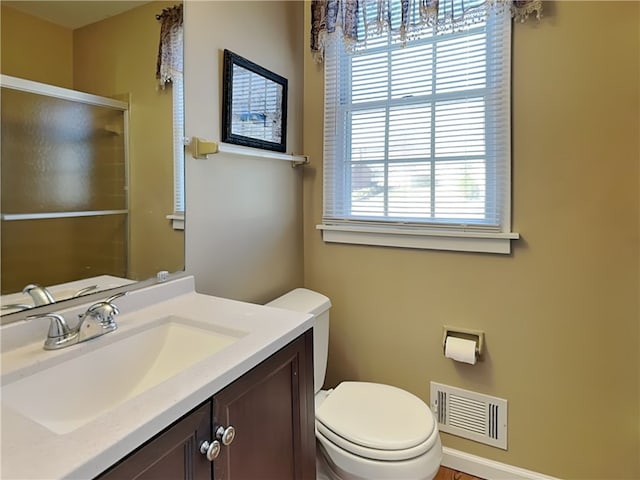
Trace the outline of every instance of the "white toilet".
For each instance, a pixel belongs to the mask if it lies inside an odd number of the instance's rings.
[[[387,385],[363,382],[342,382],[335,389],[321,390],[326,373],[329,333],[329,317],[330,301],[326,296],[310,290],[298,288],[270,302],[269,306],[313,314],[316,318],[314,329],[314,365],[318,480],[431,480],[437,473],[442,457],[442,447],[436,422],[428,406],[421,399],[401,389]]]

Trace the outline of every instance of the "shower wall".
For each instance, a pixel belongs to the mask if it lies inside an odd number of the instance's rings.
[[[2,294],[19,291],[29,283],[52,285],[104,274],[126,277],[128,225],[126,149],[126,110],[79,100],[51,97],[49,86],[44,86],[46,94],[12,89],[3,85],[1,95],[1,205],[2,217],[0,241],[2,272],[1,286]]]

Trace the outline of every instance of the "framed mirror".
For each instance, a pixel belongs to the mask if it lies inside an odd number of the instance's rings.
[[[3,309],[1,324],[21,319],[26,314],[52,311],[83,299],[67,299],[81,295],[91,295],[86,301],[105,295],[100,289],[133,289],[155,280],[158,271],[179,272],[184,271],[184,233],[170,220],[176,212],[174,189],[179,176],[176,167],[172,119],[177,105],[173,87],[159,88],[155,74],[161,26],[158,15],[182,3],[178,1],[50,1],[2,0],[2,34],[1,75],[42,86],[46,92],[62,91],[64,99],[38,94],[45,102],[36,107],[33,100],[17,103],[26,92],[13,90],[12,95],[11,109],[3,109],[3,135],[12,135],[2,140],[1,172],[3,196],[11,193],[9,186],[29,185],[26,198],[16,197],[2,202],[1,236],[2,242],[1,282],[3,307],[14,303],[19,308]],[[106,98],[118,104],[136,105],[114,119],[102,110],[86,121],[89,108],[72,96]],[[50,290],[57,304],[37,307],[31,297],[21,292],[29,284],[38,284]],[[20,137],[17,128],[35,122],[34,110],[43,114],[43,134],[55,133],[61,140],[56,146],[40,139],[28,127]],[[35,146],[44,147],[36,156],[26,150]],[[79,124],[68,133],[61,132],[61,126],[70,127]],[[32,165],[19,158],[41,159]],[[43,174],[36,183],[34,172]],[[98,143],[93,149],[89,137]]]
[[[224,50],[223,71],[222,134],[223,142],[281,152],[286,152],[287,112],[287,95],[288,83],[287,79],[256,64],[228,50]]]

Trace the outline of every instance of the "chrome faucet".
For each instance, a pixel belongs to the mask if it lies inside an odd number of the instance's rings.
[[[55,303],[55,299],[47,289],[37,284],[30,284],[25,286],[21,293],[27,294],[31,297],[34,303],[34,306],[40,306]]]
[[[117,329],[117,324],[114,319],[119,313],[117,306],[112,303],[115,299],[127,294],[127,292],[123,292],[114,295],[104,300],[91,305],[85,313],[79,315],[77,327],[70,328],[63,316],[55,313],[52,313],[30,316],[26,319],[47,318],[51,321],[47,337],[44,343],[44,349],[49,350],[60,349],[72,345],[86,341],[113,331]]]
[[[89,307],[85,313],[79,316],[78,333],[78,342],[82,342],[113,331],[117,329],[115,318],[120,312],[116,305],[111,302],[127,293],[123,292],[112,296],[103,301],[94,304]]]

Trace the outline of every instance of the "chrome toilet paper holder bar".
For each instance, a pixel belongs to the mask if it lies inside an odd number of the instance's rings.
[[[484,333],[483,331],[461,327],[445,326],[443,328],[443,351],[445,351],[447,337],[455,337],[475,341],[476,345],[475,352],[476,350],[476,357],[480,357],[482,355],[484,344]]]

